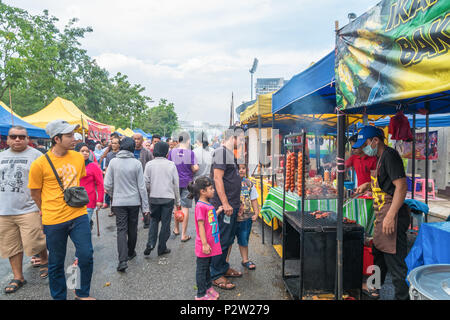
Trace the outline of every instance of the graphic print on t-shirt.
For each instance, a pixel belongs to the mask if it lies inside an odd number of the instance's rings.
[[[73,186],[77,186],[76,175],[77,177],[77,171],[75,167],[73,165],[69,164],[64,164],[62,167],[57,169],[58,174],[63,184],[65,190],[66,189]]]
[[[219,243],[219,234],[218,225],[215,212],[214,213],[214,209],[212,209],[208,211],[208,221],[211,227],[211,233],[214,238],[214,242],[217,243]]]
[[[0,192],[7,192],[24,193],[24,180],[28,173],[27,164],[29,159],[6,159],[1,161],[0,166],[1,170],[0,175]]]

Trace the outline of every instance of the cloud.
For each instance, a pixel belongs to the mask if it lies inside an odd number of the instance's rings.
[[[250,75],[248,71],[255,56],[260,60],[255,79],[261,77],[281,77],[289,79],[309,66],[312,61],[316,62],[334,48],[334,20],[347,21],[347,13],[351,11],[361,15],[368,7],[376,4],[379,0],[316,0],[285,0],[281,1],[269,0],[162,0],[79,0],[75,2],[67,0],[42,0],[38,1],[20,0],[3,0],[8,4],[23,8],[36,15],[48,8],[50,13],[60,19],[58,25],[61,29],[69,19],[75,17],[79,18],[78,26],[91,26],[95,32],[86,35],[81,44],[98,63],[112,74],[119,72],[128,75],[131,82],[143,85],[146,89],[145,93],[156,101],[163,97],[174,103],[182,119],[227,123],[232,91],[235,98],[235,106],[250,98]]]

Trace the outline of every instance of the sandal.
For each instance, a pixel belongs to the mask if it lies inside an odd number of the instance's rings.
[[[108,217],[113,217],[115,214],[111,211],[108,215]]]
[[[179,236],[180,234],[181,233],[176,233],[175,231],[171,232],[176,236]]]
[[[191,236],[188,236],[187,238],[183,240],[182,238],[181,242],[186,242],[190,240],[191,238]]]
[[[380,294],[378,289],[363,289],[362,292],[365,295],[370,299],[373,300],[379,300],[380,298]]]
[[[82,300],[98,300],[92,297],[88,297],[84,298],[76,296],[75,295],[75,300],[81,301]]]
[[[9,285],[5,287],[4,292],[7,294],[14,293],[17,291],[27,283],[27,281],[25,280],[21,281],[21,280],[14,279],[10,281]],[[8,290],[8,289],[12,289],[13,290]]]
[[[41,279],[45,279],[47,278],[49,274],[48,273],[48,263],[44,264],[40,266],[39,274]]]
[[[226,277],[234,277],[232,278],[242,277],[243,274],[242,273],[235,270],[231,268],[230,267],[224,275]]]
[[[241,262],[242,266],[243,266],[249,270],[254,270],[256,269],[256,265],[251,261],[246,261],[248,262],[243,263],[245,262]]]
[[[34,268],[40,267],[40,262],[41,260],[39,256],[37,255],[33,255],[31,259],[31,263]]]
[[[232,283],[227,280],[226,278],[222,277],[217,279],[213,281],[212,280],[213,285],[221,289],[227,290],[231,290],[235,288],[235,284]]]

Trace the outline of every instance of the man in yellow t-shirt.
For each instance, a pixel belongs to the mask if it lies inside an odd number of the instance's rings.
[[[64,266],[67,246],[67,240],[69,236],[75,245],[79,269],[75,275],[75,282],[74,287],[69,289],[75,289],[76,299],[94,299],[89,296],[93,265],[93,251],[89,221],[86,207],[77,208],[68,206],[64,199],[64,195],[52,168],[44,154],[33,162],[30,169],[28,186],[31,191],[31,196],[41,211],[43,224],[49,253],[49,284],[52,297],[56,300],[65,300],[67,296],[67,289]],[[80,185],[80,179],[86,175],[84,158],[80,153],[73,151],[75,145],[74,132],[80,125],[71,125],[63,120],[56,120],[47,124],[46,131],[52,142],[52,149],[47,153],[65,189]]]

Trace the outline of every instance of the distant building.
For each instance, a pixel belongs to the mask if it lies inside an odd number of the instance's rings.
[[[287,81],[282,78],[257,78],[256,84],[255,87],[256,96],[260,95],[261,94],[266,94],[277,90],[281,88]]]
[[[218,124],[211,124],[207,122],[197,121],[185,121],[181,120],[183,121],[179,121],[180,129],[179,131],[185,131],[189,133],[191,137],[191,143],[194,145],[197,134],[204,132],[208,138],[209,141],[212,141],[216,137],[221,135],[229,127],[224,125]]]

